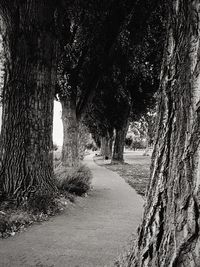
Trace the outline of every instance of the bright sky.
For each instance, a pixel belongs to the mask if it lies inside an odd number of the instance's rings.
[[[61,105],[58,101],[54,101],[54,111],[53,128],[53,142],[59,146],[62,146],[63,140],[63,129],[61,117]]]

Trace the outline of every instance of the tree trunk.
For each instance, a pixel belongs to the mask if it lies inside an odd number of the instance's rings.
[[[149,152],[148,154],[150,148],[149,145],[150,138],[149,137],[148,133],[147,131],[146,138],[146,144],[145,153],[144,151],[143,156],[149,156]]]
[[[62,164],[67,167],[74,167],[79,165],[79,161],[78,134],[79,126],[78,128],[78,123],[76,115],[76,102],[74,97],[70,97],[72,98],[65,99],[61,99],[62,108],[62,112],[63,132],[63,137],[62,158]]]
[[[100,140],[101,145],[100,148],[100,155],[103,156],[105,155],[105,137],[101,137]]]
[[[113,136],[109,138],[109,145],[108,143],[109,147],[109,158],[112,158],[113,144]]]
[[[126,118],[126,119],[121,126],[121,127],[116,129],[116,133],[115,137],[114,148],[112,158],[112,163],[114,164],[123,163],[124,161],[124,152],[125,140],[127,133],[129,124],[128,123],[128,118]]]
[[[113,141],[111,137],[107,135],[103,137],[101,137],[101,154],[103,157],[103,158],[107,160],[111,158],[112,152],[112,143]]]
[[[78,137],[78,152],[79,160],[83,160],[84,158],[86,147],[87,142],[89,139],[89,134],[87,129],[85,125],[81,122],[79,122]]]
[[[55,34],[53,33],[54,25],[54,7],[47,1],[41,1],[41,3],[37,1],[0,1],[0,10],[3,20],[3,31],[5,54],[6,60],[5,65],[6,71],[3,92],[2,124],[1,137],[0,160],[0,177],[1,189],[7,197],[19,200],[37,194],[52,194],[56,188],[54,183],[53,174],[52,135],[53,109],[54,90],[56,75],[55,57],[56,45]]]
[[[199,1],[170,0],[169,4],[170,16],[169,14],[168,34],[161,76],[161,93],[159,101],[159,114],[157,124],[157,137],[152,160],[151,173],[151,178],[147,194],[147,200],[142,224],[140,228],[137,242],[135,250],[130,257],[128,266],[146,266],[150,267],[183,266],[200,266],[200,221],[199,217],[200,201],[200,89],[200,35],[199,31],[200,25],[200,20]]]

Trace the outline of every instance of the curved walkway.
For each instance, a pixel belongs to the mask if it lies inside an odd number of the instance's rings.
[[[89,166],[93,173],[93,189],[86,198],[79,198],[76,205],[71,205],[63,214],[53,218],[46,222],[32,226],[25,231],[13,237],[0,241],[0,267],[26,267],[30,266],[47,267],[87,267],[110,266],[111,264],[127,243],[131,234],[136,232],[139,222],[140,222],[143,208],[143,200],[120,176],[105,168],[97,166],[92,159],[92,154],[86,158],[85,163]]]

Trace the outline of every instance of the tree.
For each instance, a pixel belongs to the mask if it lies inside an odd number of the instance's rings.
[[[150,155],[148,153],[151,146],[153,145],[155,137],[155,123],[156,115],[155,109],[151,109],[153,110],[150,110],[143,116],[141,121],[145,131],[146,146],[145,151],[143,155],[146,156]]]
[[[199,87],[200,67],[199,40],[200,42],[199,23],[199,1],[194,1],[172,0],[167,2],[168,12],[167,35],[161,77],[158,110],[156,141],[153,154],[151,170],[151,177],[147,193],[147,198],[142,225],[141,225],[135,250],[130,257],[128,266],[200,266],[200,260],[199,255],[200,251],[199,244],[200,240],[199,223],[200,189],[199,185],[200,143],[199,133],[200,131],[200,113],[199,109],[200,97]]]
[[[112,160],[114,163],[123,162],[123,154],[125,139],[128,128],[128,122],[137,120],[147,113],[147,110],[155,104],[154,95],[159,86],[159,76],[161,65],[161,60],[163,49],[163,39],[164,35],[163,26],[161,21],[162,9],[158,2],[158,1],[142,3],[142,0],[140,3],[143,7],[142,11],[140,6],[133,10],[132,16],[135,18],[139,16],[146,17],[146,27],[140,28],[141,27],[136,28],[132,23],[133,21],[131,16],[131,18],[124,27],[118,39],[118,54],[116,52],[114,76],[118,86],[122,88],[123,94],[126,95],[126,104],[122,109],[121,116],[119,115],[120,120],[115,124],[116,136]],[[132,25],[133,29],[129,27]],[[149,4],[152,5],[150,8]]]
[[[69,167],[79,164],[78,147],[78,126],[86,112],[87,106],[94,96],[100,80],[112,63],[116,52],[114,48],[119,34],[121,30],[122,25],[129,15],[134,4],[133,1],[118,1],[114,3],[113,1],[89,1],[72,1],[70,7],[69,18],[71,25],[71,41],[66,45],[61,45],[61,57],[59,66],[58,85],[58,95],[62,105],[63,116],[62,114],[64,133],[64,137],[62,153],[62,164]],[[98,16],[98,23],[96,19]]]
[[[155,120],[157,115],[156,112],[155,107],[151,109],[147,109],[147,112],[141,115],[141,116],[139,119],[139,120],[132,121],[131,125],[130,123],[130,134],[132,131],[132,134],[136,133],[138,141],[142,143],[141,144],[143,143],[143,148],[145,148],[144,156],[148,156],[148,152],[150,148],[152,148],[154,142],[155,136]]]
[[[56,1],[50,0],[41,1],[11,0],[4,1],[0,0],[0,12],[2,20],[1,28],[3,37],[5,58],[5,72],[4,85],[2,95],[2,102],[3,108],[1,138],[0,159],[0,190],[6,197],[16,199],[20,201],[36,194],[53,194],[56,189],[53,178],[52,135],[53,109],[54,90],[56,78],[56,46],[55,19]]]
[[[87,110],[86,117],[85,115],[84,121],[88,128],[90,132],[95,138],[100,140],[100,147],[101,149],[100,154],[106,159],[110,159],[112,155],[113,136],[115,115],[116,109],[114,111],[113,107],[117,108],[116,107],[115,95],[116,89],[110,86],[108,76],[104,76],[102,80],[99,83],[98,88],[96,92],[93,100]]]
[[[126,98],[122,98],[118,104],[118,110],[116,110],[116,105],[114,106],[116,111],[117,116],[115,122],[115,127],[114,125],[115,130],[114,149],[113,147],[112,162],[113,164],[122,163],[124,162],[124,152],[125,140],[127,133],[129,125],[129,121],[131,106],[129,99],[129,96],[124,97]]]

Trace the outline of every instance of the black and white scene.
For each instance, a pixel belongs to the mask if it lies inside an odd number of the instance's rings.
[[[0,267],[200,267],[200,0],[0,0]]]

